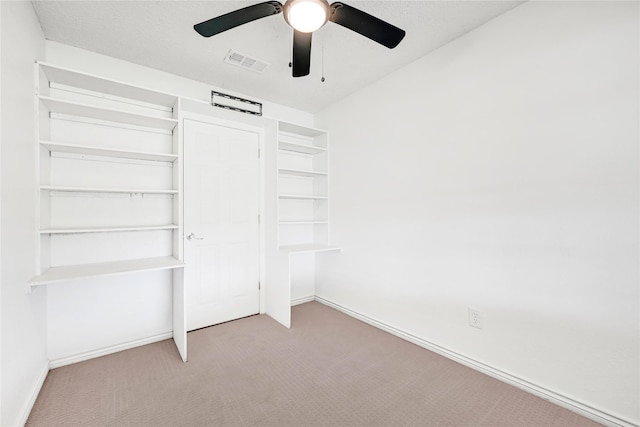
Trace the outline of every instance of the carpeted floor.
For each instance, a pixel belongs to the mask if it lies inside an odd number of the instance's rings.
[[[173,342],[169,340],[52,370],[46,380],[28,421],[27,426],[249,426],[509,426],[595,426],[599,424],[365,324],[329,307],[313,302],[293,307],[292,329],[288,330],[265,315],[255,316],[192,332],[188,337],[189,363],[182,363]]]

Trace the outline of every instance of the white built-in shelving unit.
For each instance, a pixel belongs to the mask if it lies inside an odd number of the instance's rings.
[[[76,270],[82,270],[82,276],[105,275],[115,272],[147,270],[150,259],[154,265],[164,260],[167,268],[179,268],[179,184],[177,138],[177,96],[170,95],[40,62],[37,66],[36,94],[38,105],[38,130],[40,187],[39,236],[39,274],[29,283],[33,287],[64,280],[64,271],[69,273],[69,280],[77,278]],[[157,238],[157,233],[169,233],[171,237],[158,240],[172,243],[158,253],[145,254],[143,250],[136,250],[135,245],[147,246]],[[124,237],[128,250],[109,251],[108,247],[121,233],[134,233],[138,235]]]
[[[183,317],[182,297],[175,292],[182,288],[182,263],[181,172],[178,123],[179,100],[177,96],[41,62],[36,64],[37,143],[40,149],[36,160],[40,185],[38,191],[38,245],[37,274],[29,283],[30,288],[73,280],[158,270],[174,270],[174,316]],[[174,339],[186,343],[184,326],[174,320]]]
[[[102,277],[131,275],[112,283],[133,286],[142,281],[145,292],[162,286],[157,298],[165,298],[169,281],[173,289],[173,336],[182,358],[186,361],[186,335],[183,250],[182,113],[195,105],[199,110],[211,108],[207,104],[127,83],[45,63],[39,61],[36,65],[36,167],[39,185],[34,195],[37,201],[37,248],[36,273],[28,284],[28,290],[49,285],[54,296],[63,298],[79,286],[110,286],[111,281],[90,280]],[[326,131],[284,122],[274,122],[277,129],[277,250],[274,257],[268,257],[278,268],[265,289],[267,312],[282,312],[279,321],[288,326],[290,322],[291,285],[292,269],[289,255],[319,253],[341,249],[330,244],[329,193],[329,141]],[[312,294],[313,256],[296,257],[296,277],[300,278],[299,270],[310,266],[300,292]],[[64,282],[81,281],[74,285],[65,287]]]
[[[278,121],[278,241],[279,249],[291,253],[309,253],[340,249],[329,244],[329,143],[326,131]]]

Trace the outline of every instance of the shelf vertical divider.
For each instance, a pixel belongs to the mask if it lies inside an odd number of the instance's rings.
[[[174,197],[173,206],[173,217],[174,223],[178,224],[178,228],[173,231],[173,256],[184,262],[184,237],[183,206],[183,169],[184,165],[183,154],[183,140],[184,136],[182,112],[182,102],[179,97],[173,110],[173,117],[179,121],[173,132],[173,153],[178,155],[178,160],[174,162],[173,169],[173,187],[179,191]],[[173,339],[183,361],[187,362],[187,334],[186,311],[185,288],[185,277],[184,268],[173,270],[173,312],[172,316],[173,334]]]

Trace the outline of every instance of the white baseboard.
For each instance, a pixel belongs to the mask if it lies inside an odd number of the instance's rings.
[[[310,296],[294,299],[291,301],[291,306],[293,306],[309,302],[315,301],[315,296],[311,295],[313,296]]]
[[[49,365],[51,369],[95,358],[133,348],[169,339],[173,337],[173,331],[137,340],[100,349],[82,353],[62,358],[51,360]]]
[[[32,388],[29,398],[25,403],[21,412],[22,414],[18,424],[20,426],[24,426],[27,421],[31,411],[39,394],[50,369],[50,365],[49,362],[45,362],[42,367],[38,376]]]
[[[552,391],[494,367],[485,364],[413,335],[387,324],[319,296],[315,296],[315,300],[323,304],[336,309],[350,316],[412,343],[441,355],[518,388],[599,423],[613,427],[639,427],[635,423],[597,409],[568,397]]]

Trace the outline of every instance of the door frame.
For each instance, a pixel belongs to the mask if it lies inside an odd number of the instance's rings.
[[[184,136],[185,120],[186,120],[257,133],[259,137],[259,192],[259,213],[260,217],[259,228],[259,279],[260,283],[259,296],[259,314],[266,314],[265,282],[266,272],[266,223],[265,219],[266,205],[266,177],[265,156],[266,124],[263,119],[256,120],[256,124],[249,124],[238,121],[230,120],[181,110],[180,120],[180,136],[179,157],[181,178],[180,181],[184,183],[185,166],[184,161]],[[182,228],[180,232],[180,248],[184,247],[185,232],[184,223],[186,220],[184,207],[186,202],[183,197],[179,207],[180,216],[183,220]],[[181,261],[184,261],[184,250],[181,250]]]

